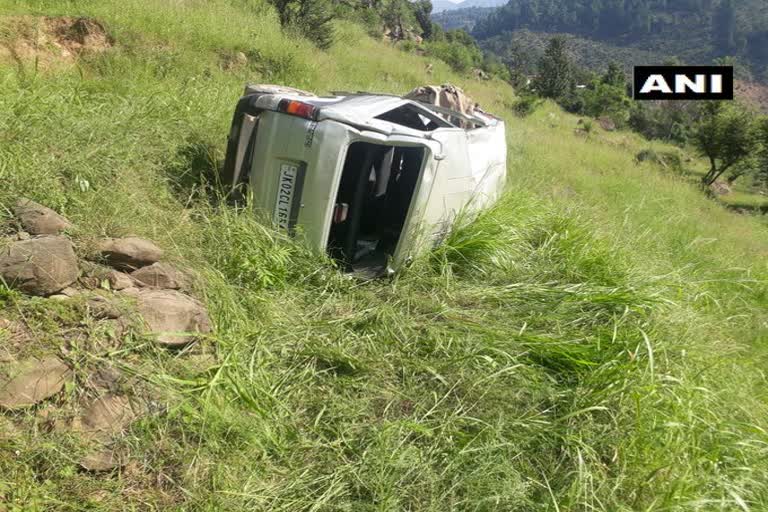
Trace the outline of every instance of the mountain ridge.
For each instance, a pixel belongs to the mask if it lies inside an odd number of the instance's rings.
[[[555,0],[517,0],[491,11],[453,10],[434,16],[437,22],[449,27],[466,26],[481,43],[496,38],[495,46],[499,47],[499,39],[522,30],[544,34],[569,34],[583,43],[579,46],[588,46],[589,40],[599,45],[615,47],[618,53],[636,52],[644,63],[648,61],[648,53],[657,55],[656,64],[673,58],[683,63],[705,65],[724,57],[734,57],[742,77],[749,80],[768,82],[768,3],[755,0],[747,0],[732,4],[727,0],[718,3],[689,0],[682,2],[669,3],[659,0],[642,0],[627,7],[620,0],[607,0],[603,3],[566,2]],[[588,61],[590,56],[585,52],[581,57]]]

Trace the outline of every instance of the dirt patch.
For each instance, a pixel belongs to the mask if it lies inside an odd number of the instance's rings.
[[[740,81],[736,81],[734,85],[736,97],[755,107],[764,113],[768,113],[768,86],[759,83]]]
[[[83,17],[43,17],[21,16],[2,16],[0,20],[0,60],[15,61],[20,64],[34,62],[37,67],[47,68],[74,63],[80,55],[88,53],[101,53],[112,47],[114,42],[102,23],[96,19]]]

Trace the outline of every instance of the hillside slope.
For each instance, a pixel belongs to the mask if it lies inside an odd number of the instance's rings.
[[[124,334],[116,350],[94,354],[82,340],[97,335],[98,322],[66,302],[27,297],[0,284],[0,318],[25,326],[23,344],[0,324],[0,346],[12,359],[27,354],[57,354],[73,368],[75,384],[36,408],[0,414],[0,503],[11,510],[231,510],[309,511],[582,510],[762,510],[768,507],[768,397],[763,371],[768,339],[768,228],[757,218],[731,214],[682,180],[633,157],[642,149],[671,150],[625,133],[576,133],[577,120],[547,103],[526,120],[511,116],[515,93],[504,83],[458,77],[437,61],[428,75],[427,60],[372,40],[353,24],[337,23],[337,43],[326,53],[279,29],[273,10],[259,0],[124,0],[82,4],[0,0],[0,36],[7,51],[0,55],[0,201],[5,233],[13,232],[10,208],[21,194],[62,212],[76,225],[69,233],[84,256],[101,236],[140,235],[158,242],[173,262],[194,274],[194,292],[209,308],[214,332],[184,352],[167,351],[136,330]],[[262,226],[248,213],[219,204],[214,176],[221,159],[231,112],[246,80],[279,83],[311,90],[376,90],[401,93],[419,84],[452,81],[507,121],[510,188],[498,206],[471,224],[457,228],[444,246],[423,257],[395,279],[363,284],[345,278],[322,257]],[[70,430],[50,428],[51,419],[75,414],[92,391],[87,385],[94,371],[111,364],[141,384],[121,392],[150,395],[154,410],[116,440],[127,460],[118,470],[96,473],[77,468],[84,442]],[[98,48],[65,47],[41,16],[95,17],[109,34]]]
[[[494,10],[461,9],[443,12],[434,17],[437,22],[449,27],[468,26],[479,41],[495,40],[494,46],[498,48],[505,42],[513,44],[521,31],[529,33],[524,38],[531,39],[531,33],[545,39],[556,33],[567,34],[573,38],[577,60],[587,62],[594,71],[602,71],[609,61],[617,61],[629,66],[647,63],[649,55],[656,58],[651,62],[658,65],[674,57],[684,64],[708,64],[719,58],[732,57],[738,62],[737,71],[744,80],[767,81],[768,51],[768,4],[759,0],[686,1],[642,0],[627,2],[620,0],[605,0],[600,2],[548,0],[518,0]],[[607,54],[611,55],[607,62],[598,60],[594,55]]]

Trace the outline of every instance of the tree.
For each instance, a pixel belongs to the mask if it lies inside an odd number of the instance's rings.
[[[537,93],[542,97],[556,99],[564,97],[574,89],[573,74],[573,67],[566,52],[566,42],[564,38],[560,37],[554,37],[549,42],[548,46],[538,64],[538,73],[533,85]]]
[[[601,79],[602,83],[608,85],[620,88],[625,90],[627,82],[623,68],[617,62],[611,62],[606,72]]]
[[[705,104],[702,108],[701,117],[694,128],[693,143],[696,148],[702,155],[707,157],[710,163],[710,169],[702,179],[702,186],[710,186],[725,172],[742,163],[760,147],[754,118],[749,112],[738,106],[727,106],[719,101]]]
[[[595,118],[607,115],[619,126],[625,126],[629,119],[632,102],[626,93],[626,89],[625,84],[613,85],[601,80],[593,82],[583,94],[583,106],[582,113]]]
[[[414,13],[417,21],[422,31],[422,37],[426,39],[431,39],[433,34],[433,24],[430,17],[433,7],[430,0],[416,0],[413,4]]]
[[[271,0],[278,13],[281,26],[296,30],[302,35],[311,41],[320,49],[327,49],[333,44],[334,32],[331,22],[334,16],[329,0]]]
[[[763,188],[768,188],[768,117],[763,117],[758,124],[757,133],[758,139],[760,146],[757,157],[757,163],[755,177],[757,182],[761,184]]]
[[[714,37],[719,46],[727,51],[732,50],[736,47],[736,14],[733,0],[723,0],[716,11],[713,20],[713,25]]]

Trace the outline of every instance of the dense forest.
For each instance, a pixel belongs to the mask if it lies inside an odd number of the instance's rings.
[[[470,29],[478,40],[482,41],[511,34],[523,29],[536,32],[565,33],[623,48],[631,48],[652,52],[660,56],[660,61],[674,56],[684,63],[705,64],[722,57],[734,57],[751,76],[757,80],[768,81],[768,2],[762,0],[515,0],[494,11],[454,12],[434,18],[439,23],[445,23],[453,28],[460,26]]]

